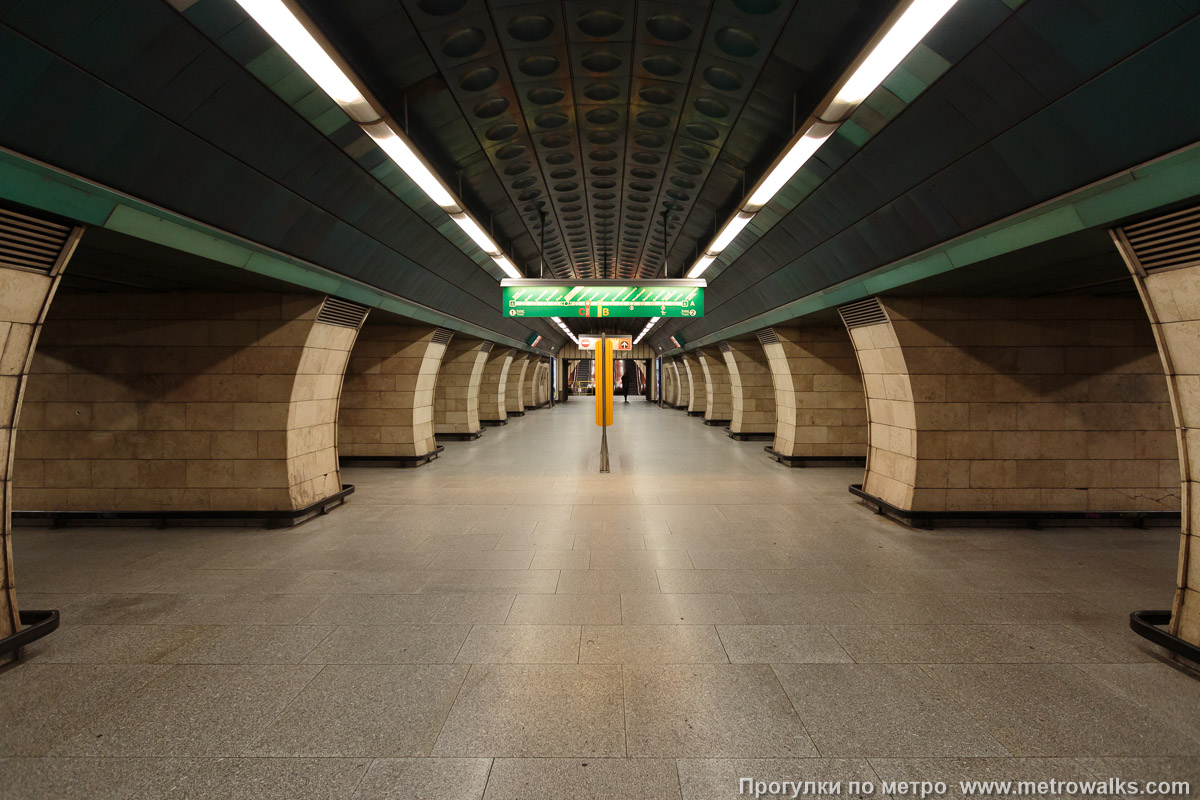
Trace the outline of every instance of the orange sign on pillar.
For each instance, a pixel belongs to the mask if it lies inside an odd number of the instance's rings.
[[[613,340],[605,338],[597,341],[595,366],[596,366],[595,386],[596,408],[595,417],[597,426],[608,426],[613,424]]]

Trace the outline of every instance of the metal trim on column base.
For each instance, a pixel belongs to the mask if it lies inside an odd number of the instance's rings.
[[[494,427],[507,425],[509,420],[505,419],[503,420],[480,420],[481,424],[485,426]]]
[[[526,406],[526,411],[538,410],[546,407],[550,405],[549,401],[533,406]]]
[[[507,415],[510,417],[520,417],[525,415],[525,411],[506,411]]]
[[[773,441],[775,437],[774,432],[733,432],[730,427],[726,427],[725,431],[729,437],[738,441]]]
[[[484,432],[482,428],[474,432],[450,432],[448,433],[438,432],[434,435],[438,438],[450,441],[471,441],[479,439]]]
[[[765,446],[764,451],[774,460],[786,466],[795,468],[814,467],[865,467],[866,461],[866,456],[787,456],[780,453],[770,446]]]
[[[411,456],[339,456],[340,466],[361,467],[396,467],[409,468],[421,466],[437,458],[444,450],[443,446],[437,445],[434,450],[421,455]]]
[[[1130,629],[1140,636],[1190,661],[1195,668],[1200,668],[1200,647],[1178,637],[1159,627],[1170,623],[1172,615],[1170,610],[1132,611],[1129,619]]]
[[[691,417],[703,417],[704,413],[703,411],[687,411],[687,415]]]
[[[60,619],[60,614],[58,610],[21,610],[19,614],[19,622],[26,627],[0,640],[0,656],[13,652],[49,634],[59,627]]]
[[[12,519],[60,527],[74,525],[103,523],[128,524],[137,522],[154,523],[161,527],[199,525],[262,526],[270,528],[296,527],[341,505],[356,488],[351,484],[344,484],[340,491],[299,509],[271,510],[127,511],[31,511],[13,510]]]
[[[913,528],[934,529],[939,523],[958,526],[1015,525],[1036,528],[1047,522],[1077,522],[1092,524],[1103,521],[1113,523],[1113,527],[1131,527],[1144,528],[1150,522],[1157,526],[1180,525],[1182,513],[1169,511],[914,511],[900,508],[864,491],[861,484],[850,484],[849,492],[859,498],[876,513]]]
[[[703,419],[703,424],[710,426],[723,426],[727,430],[732,420],[726,419]]]

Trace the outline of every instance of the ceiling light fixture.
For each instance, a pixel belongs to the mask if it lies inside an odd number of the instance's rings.
[[[524,277],[493,240],[469,214],[424,160],[404,134],[397,130],[378,107],[356,83],[352,76],[319,38],[292,0],[236,0],[239,4],[324,92],[356,122],[380,148],[430,199],[449,215],[468,235],[510,278]]]
[[[912,0],[883,35],[876,35],[875,44],[865,55],[860,55],[850,74],[839,83],[833,97],[820,107],[752,191],[739,210],[725,224],[718,235],[686,274],[688,278],[699,278],[754,217],[803,166],[874,89],[878,87],[958,0]]]
[[[661,317],[652,317],[643,329],[633,341],[634,345],[638,344],[641,340],[650,330],[656,323],[660,321]]]

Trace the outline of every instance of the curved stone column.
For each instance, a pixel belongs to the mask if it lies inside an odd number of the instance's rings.
[[[434,396],[439,368],[452,334],[443,328],[385,323],[365,325],[351,354],[342,397],[339,436],[340,455],[357,459],[385,460],[391,458],[421,460],[433,455],[436,449],[433,415]]]
[[[509,367],[506,379],[505,396],[506,413],[510,416],[521,416],[525,414],[526,402],[525,396],[526,372],[530,369],[531,357],[529,353],[516,353]]]
[[[524,376],[522,392],[526,410],[533,410],[539,408],[541,404],[539,400],[539,380],[542,363],[540,357],[530,355],[529,364]]]
[[[679,409],[687,409],[690,397],[690,385],[687,370],[683,363],[682,356],[672,359],[672,368],[674,372],[674,376],[676,391],[674,406]]]
[[[699,416],[703,415],[707,406],[707,392],[703,369],[700,363],[699,354],[696,350],[685,354],[681,358],[686,373],[689,390],[687,406],[687,410],[690,415]]]
[[[905,511],[1026,511],[1110,512],[1179,510],[1178,468],[1168,394],[1151,329],[1140,303],[1134,298],[1047,297],[1043,298],[878,298],[843,307],[866,387],[870,445],[863,491]]]
[[[476,437],[481,431],[479,408],[480,384],[491,343],[460,335],[453,338],[447,347],[439,368],[434,397],[434,434],[456,437]]]
[[[516,351],[512,348],[492,346],[488,353],[480,383],[479,398],[479,416],[482,423],[500,423],[507,421],[506,398],[507,377]]]
[[[677,394],[677,387],[676,374],[672,364],[672,360],[664,358],[661,362],[662,394],[662,403],[669,407],[674,407]]]
[[[703,348],[697,351],[703,373],[706,401],[704,416],[705,424],[729,424],[732,418],[732,395],[728,368],[720,350],[713,348]]]
[[[760,344],[755,340],[721,342],[720,346],[730,378],[731,406],[730,434],[758,438],[774,434],[776,421],[774,389],[766,356]]]
[[[867,451],[867,429],[864,390],[852,344],[844,326],[814,325],[799,327],[773,327],[758,332],[771,371],[776,405],[776,427],[772,456],[784,463],[844,462],[848,459],[862,463]]]

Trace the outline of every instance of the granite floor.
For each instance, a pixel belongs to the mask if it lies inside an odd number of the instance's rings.
[[[588,399],[532,412],[469,443],[448,443],[441,459],[418,469],[349,469],[343,477],[359,487],[347,506],[297,529],[17,529],[14,558],[23,607],[61,609],[63,626],[0,674],[0,798],[683,798],[739,798],[739,779],[816,781],[853,781],[944,780],[955,797],[960,779],[1064,780],[1098,778],[1189,780],[1200,795],[1200,683],[1126,628],[1130,610],[1168,607],[1176,570],[1177,533],[1164,530],[1101,529],[912,531],[875,517],[846,492],[858,469],[788,469],[768,460],[759,442],[740,443],[680,412],[618,402],[610,474],[598,475],[598,436]]]

